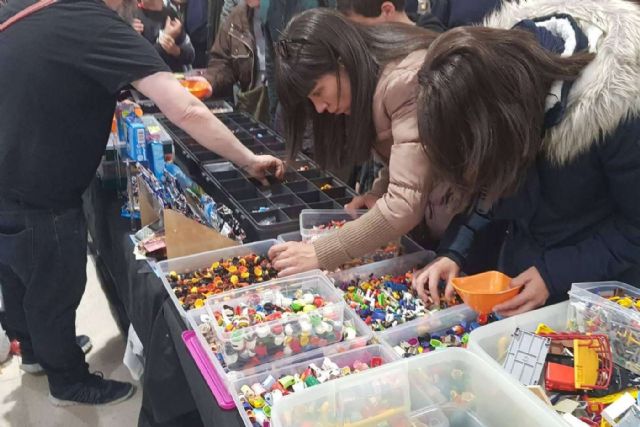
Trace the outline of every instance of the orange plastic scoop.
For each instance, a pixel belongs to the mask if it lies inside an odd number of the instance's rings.
[[[491,271],[471,276],[455,278],[451,281],[453,286],[464,302],[477,312],[481,314],[490,314],[494,306],[504,302],[516,296],[522,287],[510,288],[511,278],[497,271]]]
[[[180,82],[189,92],[200,100],[204,100],[212,95],[212,87],[209,82],[204,79],[196,79],[188,78],[183,80],[180,80]]]

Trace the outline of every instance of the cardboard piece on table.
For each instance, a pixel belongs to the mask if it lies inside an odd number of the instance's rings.
[[[564,413],[568,413],[570,414],[574,412],[580,405],[577,401],[570,399],[563,399],[557,403],[553,407],[557,412]]]
[[[138,181],[139,185],[138,186],[139,192],[138,201],[140,210],[141,220],[141,226],[145,227],[150,224],[159,220],[162,211],[162,207],[152,194],[152,193],[147,184],[143,179],[139,178]]]
[[[547,395],[543,388],[539,385],[530,385],[526,387],[540,399],[544,402],[549,406],[552,407],[553,405]]]
[[[237,241],[228,238],[222,235],[218,232],[210,228],[188,218],[179,212],[169,209],[164,209],[164,215],[165,235],[168,259],[189,255],[238,245]]]
[[[163,209],[162,204],[153,195],[147,183],[143,180],[139,180],[139,202],[142,226],[144,227],[161,219],[164,226],[167,255],[168,259],[191,255],[202,252],[239,245],[236,241],[226,237],[214,230],[195,221],[172,209]]]

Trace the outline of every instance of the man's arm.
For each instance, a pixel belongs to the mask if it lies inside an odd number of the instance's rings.
[[[159,72],[131,83],[135,88],[154,102],[170,121],[180,127],[202,145],[210,150],[231,161],[242,168],[249,166],[255,161],[255,155],[247,148],[240,143],[230,130],[211,113],[205,105],[186,90],[170,72]]]

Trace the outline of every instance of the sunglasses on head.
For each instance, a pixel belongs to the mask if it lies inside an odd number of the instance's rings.
[[[304,39],[282,39],[275,44],[275,48],[276,52],[281,58],[286,59],[290,59],[295,52],[299,55],[301,49],[303,45],[310,44]]]

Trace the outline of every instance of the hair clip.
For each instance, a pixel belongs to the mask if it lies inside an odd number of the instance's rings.
[[[279,41],[276,44],[276,51],[280,57],[284,59],[288,59],[290,56],[288,46],[288,41],[284,39]]]
[[[276,52],[281,58],[286,59],[290,59],[293,53],[292,49],[292,45],[296,44],[300,46],[298,46],[298,54],[300,51],[301,45],[308,44],[306,40],[302,39],[283,39],[275,43],[275,48]]]

